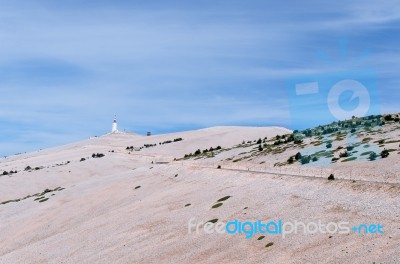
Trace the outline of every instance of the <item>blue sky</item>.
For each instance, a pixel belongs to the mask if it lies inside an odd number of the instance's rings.
[[[119,128],[138,133],[162,133],[220,125],[252,125],[257,126],[278,125],[296,129],[299,125],[294,121],[287,81],[298,76],[323,76],[327,73],[345,71],[351,68],[373,68],[376,72],[376,84],[381,112],[398,112],[399,54],[400,6],[397,1],[339,1],[328,3],[317,1],[92,1],[0,1],[0,156],[29,151],[72,142],[110,131],[114,113],[118,116]],[[365,51],[369,52],[364,60],[354,63]],[[343,53],[343,40],[347,40],[346,54]],[[301,126],[313,125],[305,119]]]

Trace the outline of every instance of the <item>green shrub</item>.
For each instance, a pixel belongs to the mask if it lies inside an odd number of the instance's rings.
[[[366,151],[368,152],[364,152],[360,155],[363,156],[369,155],[373,152],[371,151]]]
[[[354,148],[354,146],[348,146],[346,147],[347,151],[352,151]]]
[[[222,202],[227,200],[232,196],[226,196],[224,197],[219,199],[217,202]]]
[[[387,121],[393,121],[394,120],[392,116],[390,115],[386,115],[385,117],[384,115],[384,120]]]
[[[351,157],[346,159],[345,159],[341,162],[346,162],[355,160],[358,158],[356,157]]]
[[[303,142],[303,140],[301,139],[295,139],[294,142],[296,144],[302,144]]]
[[[371,152],[369,155],[369,160],[374,161],[372,160],[377,160],[375,159],[379,156],[374,152]]]
[[[217,208],[223,205],[223,203],[218,203],[214,205],[213,204],[212,208]]]
[[[382,151],[380,155],[381,155],[382,158],[385,158],[389,156],[389,151],[385,149],[385,150]]]
[[[328,178],[328,180],[335,180],[334,176],[335,175],[331,174],[330,175]]]
[[[311,159],[310,156],[303,156],[301,159],[301,163],[304,164],[308,164],[309,163]]]

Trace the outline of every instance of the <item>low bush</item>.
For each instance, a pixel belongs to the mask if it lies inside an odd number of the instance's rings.
[[[229,196],[225,196],[219,199],[217,202],[222,202],[227,200],[232,197],[228,195]]]
[[[303,142],[303,140],[301,139],[295,139],[294,142],[296,144],[302,144]]]
[[[310,156],[303,156],[301,159],[301,163],[304,164],[308,164],[309,163],[311,159]]]
[[[346,147],[347,151],[352,151],[354,148],[354,146],[348,146]]]
[[[387,121],[393,121],[394,120],[392,116],[393,115],[386,115],[385,117],[384,115],[384,120]]]
[[[212,208],[217,208],[223,205],[223,203],[218,203],[214,205],[213,204]]]
[[[371,152],[369,155],[369,159],[370,161],[377,160],[375,159],[379,156],[374,152]]]
[[[387,158],[389,155],[389,151],[385,149],[385,150],[382,151],[380,155],[381,155],[382,158]]]
[[[264,247],[270,247],[274,245],[274,244],[275,243],[271,242],[265,245],[267,246]]]

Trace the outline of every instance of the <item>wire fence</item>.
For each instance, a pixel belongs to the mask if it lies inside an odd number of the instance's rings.
[[[380,166],[373,167],[369,166],[353,168],[330,166],[319,167],[315,166],[301,166],[295,165],[275,167],[271,165],[248,163],[235,163],[222,161],[220,162],[202,160],[198,162],[194,161],[186,161],[182,162],[182,165],[192,166],[202,168],[218,168],[219,166],[223,169],[237,170],[244,171],[266,173],[295,176],[316,177],[326,178],[332,174],[338,179],[357,180],[391,183],[400,183],[400,173],[392,168],[385,169]]]

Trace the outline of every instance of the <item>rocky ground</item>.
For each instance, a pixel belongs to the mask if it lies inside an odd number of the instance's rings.
[[[383,125],[366,129],[358,127],[354,132],[343,130],[339,133],[316,135],[296,141],[284,142],[293,132],[279,127],[264,128],[244,127],[217,127],[194,131],[146,137],[127,133],[111,134],[56,148],[9,157],[0,160],[0,183],[0,263],[375,263],[398,263],[400,248],[400,192],[399,157],[400,123],[390,120]],[[259,233],[247,240],[244,234],[188,233],[188,223],[193,217],[195,222],[228,222],[237,219],[241,221],[310,221],[334,222],[347,221],[352,225],[365,224],[380,224],[384,226],[384,234],[360,234],[353,232],[346,234],[290,234],[286,237],[268,234],[263,237]],[[302,164],[302,160],[294,158],[298,152],[303,156],[310,156],[310,162]],[[338,157],[352,145],[349,157]],[[368,157],[373,150],[379,157],[371,161]],[[383,158],[379,155],[385,149],[390,151],[388,157]],[[335,180],[328,180],[329,174],[334,174]],[[277,144],[277,134],[282,142]]]

